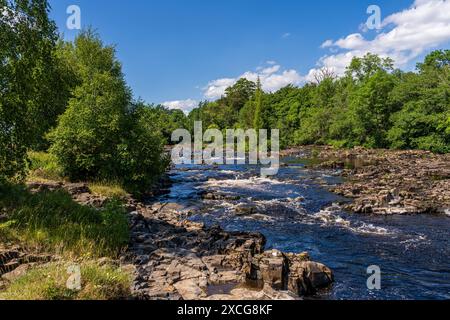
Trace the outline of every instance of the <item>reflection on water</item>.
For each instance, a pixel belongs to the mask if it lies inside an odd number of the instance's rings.
[[[331,290],[322,293],[316,298],[325,299],[450,299],[450,219],[445,216],[366,216],[350,214],[342,211],[340,204],[348,200],[326,191],[325,186],[340,183],[339,172],[310,170],[305,168],[308,161],[287,158],[277,177],[269,178],[259,178],[259,168],[244,166],[178,166],[172,173],[174,184],[170,193],[160,200],[174,201],[198,208],[190,219],[212,225],[218,223],[229,231],[260,231],[268,238],[267,249],[275,248],[287,252],[297,252],[308,251],[315,260],[325,263],[335,271],[336,282]],[[366,270],[369,265],[379,265],[382,272],[382,291],[369,291],[366,286],[367,277]],[[205,193],[213,194],[215,200],[203,200]],[[211,290],[229,290],[228,286]]]

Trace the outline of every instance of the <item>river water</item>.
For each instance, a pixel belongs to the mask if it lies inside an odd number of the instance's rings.
[[[291,158],[283,158],[284,165],[277,176],[266,178],[259,178],[259,168],[250,166],[177,166],[171,173],[174,183],[169,194],[159,200],[184,204],[187,216],[191,220],[204,222],[208,226],[218,224],[228,231],[259,231],[267,237],[267,249],[275,248],[287,252],[309,252],[314,261],[323,262],[335,272],[335,284],[329,289],[318,294],[314,299],[450,299],[450,217],[421,215],[405,216],[376,216],[351,214],[343,211],[340,205],[348,200],[327,191],[327,186],[340,183],[339,171],[323,170],[310,170],[305,167],[307,160]],[[381,270],[381,290],[368,290],[367,285],[367,267],[377,265]],[[205,192],[212,194],[221,200],[203,200]]]

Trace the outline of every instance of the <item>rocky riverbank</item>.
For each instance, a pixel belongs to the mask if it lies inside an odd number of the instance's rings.
[[[341,169],[345,182],[332,188],[330,190],[353,200],[350,204],[346,205],[345,209],[357,213],[388,215],[393,214],[445,214],[450,215],[450,154],[444,155],[439,155],[424,151],[409,151],[375,150],[360,148],[348,150],[340,150],[327,147],[307,147],[284,151],[284,155],[315,158],[312,168]]]
[[[311,261],[307,253],[299,254],[287,254],[274,250],[264,252],[265,238],[260,233],[226,232],[219,227],[206,228],[203,224],[195,223],[184,219],[189,213],[186,209],[174,204],[166,204],[157,203],[150,206],[138,205],[136,211],[130,213],[132,229],[132,239],[130,249],[126,260],[132,260],[136,276],[133,289],[137,296],[144,299],[294,299],[301,296],[314,294],[318,289],[328,287],[333,280],[332,272],[324,265]]]
[[[192,222],[187,219],[191,210],[172,203],[156,203],[144,204],[129,197],[124,199],[130,224],[131,238],[127,251],[115,263],[119,264],[133,275],[132,294],[131,299],[146,299],[191,300],[207,299],[220,300],[235,299],[254,300],[277,299],[297,299],[302,296],[311,295],[320,289],[328,287],[333,281],[333,272],[324,265],[312,261],[307,253],[297,254],[287,254],[276,250],[264,251],[265,241],[263,234],[246,232],[226,232],[218,226],[207,228],[202,224]],[[16,246],[13,250],[0,250],[0,267],[3,284],[20,276],[39,263],[45,263],[59,258],[40,254],[39,259],[32,254],[24,252]],[[86,184],[50,183],[31,183],[27,186],[33,192],[63,189],[70,193],[75,201],[85,205],[100,208],[106,203],[107,198],[92,194]]]

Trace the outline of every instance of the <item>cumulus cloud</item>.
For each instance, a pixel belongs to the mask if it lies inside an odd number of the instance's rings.
[[[295,70],[283,70],[281,66],[272,61],[266,63],[270,66],[256,68],[256,71],[247,71],[240,76],[235,78],[224,78],[211,81],[204,89],[204,96],[208,99],[217,99],[224,95],[227,88],[233,85],[240,79],[244,78],[250,81],[256,82],[259,76],[264,91],[273,92],[290,84],[297,85],[301,84],[303,77]]]
[[[172,110],[181,110],[186,113],[188,113],[192,110],[197,107],[198,103],[196,100],[190,99],[186,99],[188,100],[183,100],[169,101],[162,103],[162,105]]]
[[[322,57],[318,63],[318,68],[326,68],[333,71],[338,75],[342,75],[354,56],[362,56],[369,52],[377,54],[383,57],[389,56],[395,60],[397,67],[402,67],[406,65],[428,50],[435,48],[450,41],[450,0],[416,0],[411,7],[400,12],[395,13],[385,18],[382,23],[382,28],[373,40],[367,39],[360,33],[351,34],[335,41],[327,40],[322,44],[321,48],[330,48],[333,54]],[[317,69],[312,69],[306,77],[307,80],[311,80]]]

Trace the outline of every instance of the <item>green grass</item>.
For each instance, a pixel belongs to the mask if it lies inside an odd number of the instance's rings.
[[[79,263],[52,263],[38,267],[30,271],[23,276],[15,280],[9,285],[5,291],[0,293],[0,300],[106,300],[114,300],[126,298],[130,296],[130,291],[131,277],[129,273],[110,264],[100,266],[97,262],[87,261]],[[79,265],[81,273],[81,290],[77,291],[69,289],[66,284],[69,277],[68,268],[74,265]]]
[[[63,180],[63,172],[61,168],[57,163],[56,158],[52,155],[48,153],[42,152],[28,152],[28,157],[30,162],[29,166],[28,179],[30,181],[40,182],[55,181]]]
[[[128,194],[125,190],[121,185],[122,184],[111,182],[92,182],[94,183],[89,183],[89,188],[92,193],[97,195],[104,196],[110,198],[118,198],[122,199],[128,196]]]
[[[78,204],[72,200],[71,196],[64,191],[46,191],[34,194],[29,193],[23,186],[11,185],[2,185],[0,189],[0,207],[9,215],[6,223],[0,224],[0,242],[15,242],[34,250],[79,257],[90,257],[117,256],[128,243],[129,235],[128,221],[124,210],[119,202],[112,200],[103,209],[99,210]]]

